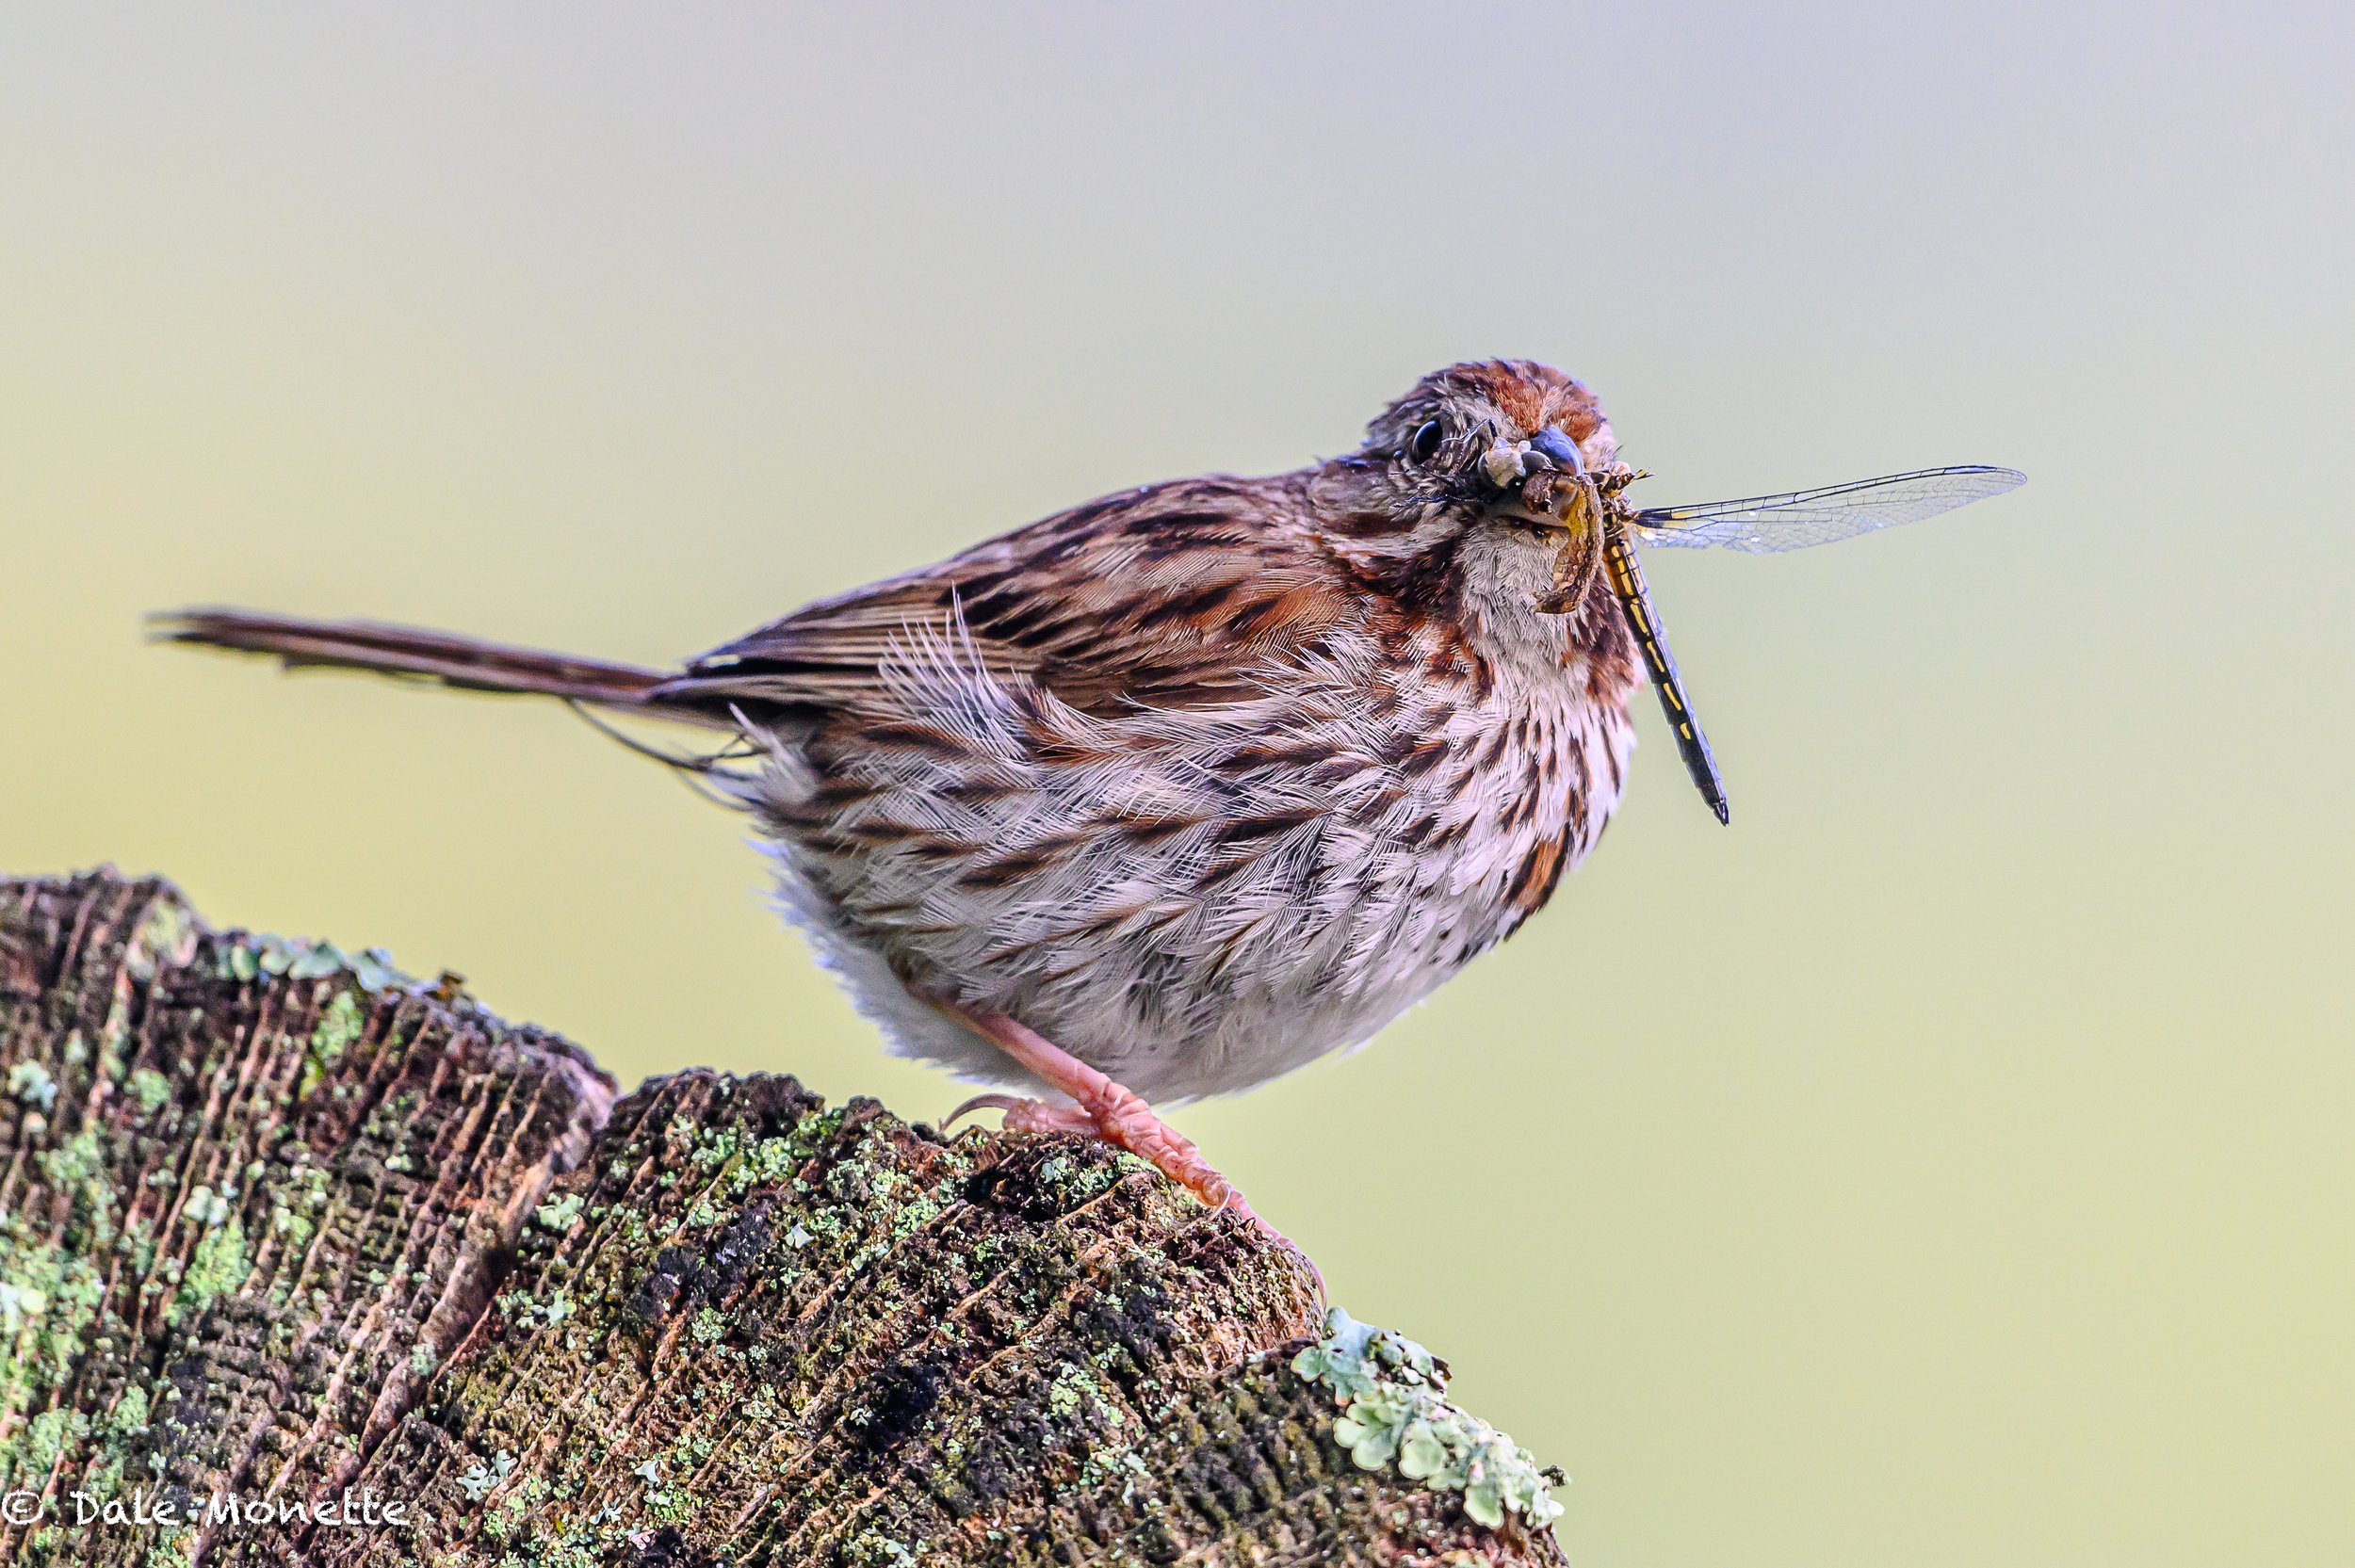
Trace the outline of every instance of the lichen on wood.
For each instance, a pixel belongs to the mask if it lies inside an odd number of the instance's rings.
[[[207,929],[166,883],[102,876],[0,886],[0,1491],[41,1499],[39,1520],[0,1521],[0,1558],[29,1562],[605,1563],[1557,1562],[1543,1475],[1502,1437],[1446,1404],[1437,1372],[1341,1317],[1325,1324],[1311,1271],[1234,1215],[1207,1210],[1138,1160],[1077,1138],[936,1133],[861,1098],[831,1108],[788,1077],[682,1072],[622,1098],[583,1052],[550,1034],[491,1018],[448,978],[421,985],[375,954]],[[398,1501],[398,1525],[317,1522],[322,1500]],[[170,1511],[173,1523],[74,1518],[94,1502]]]

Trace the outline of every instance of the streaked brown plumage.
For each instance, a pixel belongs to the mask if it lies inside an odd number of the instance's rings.
[[[1074,1104],[985,1097],[1019,1127],[1084,1126],[1151,1156],[1214,1201],[1241,1200],[1143,1106],[1241,1089],[1367,1038],[1538,910],[1600,833],[1623,790],[1642,663],[1622,606],[1592,587],[1606,528],[1644,524],[1616,498],[1629,475],[1595,397],[1561,371],[1518,360],[1456,365],[1430,376],[1376,419],[1356,452],[1285,475],[1174,480],[1091,501],[913,573],[810,606],[666,672],[570,658],[405,629],[203,610],[171,618],[162,635],[182,640],[688,721],[732,737],[698,768],[761,824],[776,861],[780,903],[897,1048],[979,1079],[1057,1090]]]

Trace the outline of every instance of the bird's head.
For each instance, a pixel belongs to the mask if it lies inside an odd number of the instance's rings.
[[[1314,515],[1328,544],[1370,584],[1412,601],[1467,608],[1485,599],[1495,614],[1515,613],[1542,597],[1566,542],[1597,520],[1576,503],[1576,476],[1606,469],[1617,460],[1615,438],[1598,400],[1584,385],[1557,369],[1529,361],[1502,360],[1455,364],[1429,375],[1372,422],[1363,446],[1315,470],[1309,484]]]

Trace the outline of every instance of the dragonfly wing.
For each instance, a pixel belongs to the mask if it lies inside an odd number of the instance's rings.
[[[2001,467],[1968,465],[1932,469],[1789,493],[1643,511],[1629,521],[1646,544],[1666,547],[1721,547],[1747,553],[1776,553],[1832,542],[1935,515],[1968,503],[2006,492],[2024,482],[2025,475]]]

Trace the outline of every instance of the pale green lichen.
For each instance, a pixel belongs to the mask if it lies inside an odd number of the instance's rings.
[[[60,1407],[35,1415],[28,1424],[23,1440],[24,1460],[22,1473],[26,1479],[48,1476],[68,1447],[89,1434],[89,1419],[84,1414]]]
[[[352,992],[345,991],[337,994],[332,1000],[315,1027],[312,1040],[312,1047],[323,1059],[331,1062],[340,1057],[343,1051],[359,1039],[364,1024],[364,1016]]]
[[[55,1106],[58,1088],[52,1075],[41,1063],[28,1059],[17,1062],[9,1070],[7,1082],[8,1092],[21,1102],[44,1113]]]
[[[136,1382],[126,1386],[107,1420],[108,1429],[118,1435],[131,1435],[145,1431],[150,1421],[150,1401],[147,1392]]]
[[[490,1464],[478,1460],[466,1472],[457,1478],[457,1483],[472,1501],[480,1501],[515,1469],[516,1456],[504,1449],[497,1451]]]
[[[1548,1490],[1565,1480],[1558,1468],[1538,1465],[1532,1455],[1491,1426],[1446,1402],[1446,1366],[1421,1346],[1397,1334],[1356,1321],[1339,1307],[1328,1312],[1325,1337],[1295,1355],[1292,1371],[1331,1390],[1340,1407],[1331,1432],[1360,1468],[1375,1472],[1394,1463],[1400,1475],[1434,1490],[1460,1491],[1467,1514],[1493,1529],[1516,1513],[1533,1528],[1550,1525],[1563,1511]]]
[[[44,1177],[53,1188],[90,1198],[93,1208],[103,1206],[98,1201],[106,1196],[105,1184],[99,1180],[105,1166],[104,1153],[95,1128],[86,1127],[64,1144],[44,1152],[40,1161]]]
[[[1155,1168],[1123,1152],[1097,1149],[1083,1156],[1053,1156],[1040,1163],[1033,1177],[1040,1188],[1054,1195],[1062,1204],[1076,1207],[1098,1197],[1133,1171],[1150,1171]]]
[[[943,1202],[933,1194],[923,1194],[908,1200],[894,1217],[890,1229],[890,1236],[895,1242],[903,1241],[943,1211]]]
[[[47,1311],[47,1295],[37,1287],[10,1281],[0,1280],[0,1333],[10,1338],[19,1334],[26,1322],[38,1318]]]
[[[524,1292],[512,1291],[503,1293],[494,1299],[494,1306],[505,1319],[529,1327],[554,1327],[574,1315],[578,1309],[567,1292],[560,1288],[552,1291],[545,1300],[538,1300]]]
[[[159,1072],[150,1067],[139,1067],[130,1074],[127,1085],[129,1091],[138,1106],[142,1114],[152,1114],[164,1104],[171,1093],[170,1081]]]
[[[1086,1397],[1096,1392],[1093,1381],[1076,1368],[1066,1368],[1050,1387],[1048,1393],[1048,1408],[1057,1415],[1068,1415],[1079,1409]]]
[[[252,1271],[240,1221],[232,1218],[200,1237],[168,1317],[177,1322],[191,1314],[201,1314],[215,1301],[241,1286]]]
[[[224,943],[219,960],[222,975],[247,983],[263,975],[281,976],[299,980],[325,978],[348,973],[368,992],[411,989],[421,982],[395,967],[385,950],[373,946],[352,954],[329,942],[287,938],[266,933],[249,935]]]
[[[842,1550],[843,1560],[862,1568],[916,1568],[921,1560],[916,1551],[904,1543],[868,1529],[846,1544]]]
[[[781,1186],[790,1181],[801,1165],[839,1131],[845,1113],[840,1107],[806,1115],[785,1135],[763,1138],[743,1144],[734,1128],[714,1134],[690,1152],[692,1161],[706,1168],[726,1167],[723,1174],[731,1194],[739,1197],[755,1186]],[[616,1176],[626,1175],[626,1161],[615,1162],[625,1168],[615,1172]]]
[[[353,992],[340,990],[324,1010],[308,1042],[299,1093],[308,1095],[350,1045],[360,1038],[365,1026],[365,1014]]]
[[[90,1259],[28,1231],[15,1216],[0,1216],[0,1432],[36,1407],[42,1390],[58,1386],[69,1380],[104,1292],[104,1280]],[[41,1438],[27,1426],[18,1426],[14,1436],[0,1441],[0,1482],[27,1474],[28,1444],[38,1447]]]
[[[584,1201],[580,1194],[573,1193],[535,1208],[535,1220],[543,1228],[560,1235],[570,1231],[579,1217]]]
[[[192,911],[173,897],[165,897],[151,906],[125,949],[125,967],[131,978],[143,983],[153,978],[160,962],[183,962],[193,943],[196,921]]]

